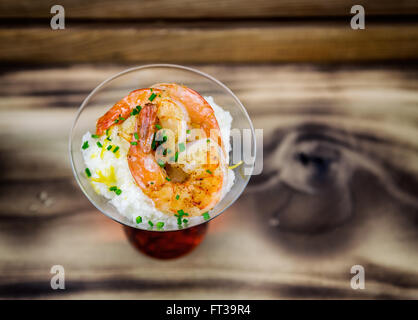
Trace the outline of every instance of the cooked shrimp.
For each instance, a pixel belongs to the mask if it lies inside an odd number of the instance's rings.
[[[224,150],[223,144],[221,139],[219,126],[212,108],[206,100],[197,92],[187,87],[173,83],[168,84],[166,83],[161,83],[151,86],[156,90],[162,90],[174,101],[187,111],[188,114],[192,123],[197,123],[204,131],[207,137],[211,137],[212,140],[217,142],[222,148]]]
[[[227,167],[221,145],[210,139],[200,139],[187,143],[184,152],[179,151],[179,158],[183,160],[173,164],[163,163],[151,146],[158,118],[161,128],[175,131],[176,142],[183,141],[182,130],[178,130],[186,125],[201,126],[206,130],[210,129],[214,130],[219,129],[212,109],[208,110],[207,103],[203,98],[194,97],[192,101],[189,95],[194,95],[193,90],[190,94],[187,87],[177,87],[173,98],[172,89],[167,85],[168,90],[164,92],[163,98],[155,104],[146,104],[138,115],[136,128],[137,136],[134,135],[128,154],[128,162],[131,173],[135,181],[145,194],[152,199],[156,207],[163,212],[175,214],[178,210],[182,210],[190,215],[198,215],[213,208],[221,199]],[[181,89],[187,91],[184,100],[181,94]],[[198,112],[199,106],[203,112]],[[190,102],[194,106],[188,106]]]
[[[101,117],[98,120],[96,126],[96,135],[102,135],[109,128],[116,124],[122,124],[131,114],[131,113],[138,105],[141,106],[151,101],[156,102],[160,99],[161,92],[162,91],[158,89],[147,88],[135,90],[115,104],[114,106]]]

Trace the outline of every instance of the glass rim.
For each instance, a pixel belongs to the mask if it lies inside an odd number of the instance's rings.
[[[78,174],[76,170],[73,158],[72,145],[72,137],[78,120],[83,110],[92,97],[104,86],[117,78],[126,74],[144,69],[155,68],[170,68],[184,70],[197,74],[212,81],[218,85],[231,95],[240,108],[250,126],[252,138],[252,144],[254,152],[254,159],[256,159],[257,153],[256,155],[257,148],[254,127],[246,109],[238,98],[227,86],[217,79],[202,71],[186,66],[174,64],[147,64],[126,69],[109,77],[103,81],[92,90],[83,101],[78,109],[70,130],[69,139],[69,152],[71,168],[78,185],[84,194],[93,205],[99,211],[107,217],[122,225],[143,231],[154,232],[175,232],[184,230],[205,224],[219,216],[237,201],[244,191],[250,180],[254,169],[254,163],[252,164],[248,178],[244,183],[243,188],[223,210],[201,223],[195,225],[182,227],[176,230],[150,230],[136,227],[125,223],[117,219],[100,208],[90,196],[88,192],[84,188],[81,182]]]

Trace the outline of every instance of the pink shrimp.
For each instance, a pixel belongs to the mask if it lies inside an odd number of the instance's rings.
[[[191,125],[202,127],[205,132],[214,130],[219,134],[219,127],[211,107],[201,96],[191,89],[173,84],[163,84],[153,90],[163,90],[163,99],[144,105],[138,116],[135,132],[139,132],[134,136],[128,154],[128,162],[131,173],[137,184],[145,194],[153,200],[156,207],[163,212],[174,214],[179,210],[183,210],[190,215],[198,215],[213,208],[221,199],[227,167],[222,148],[222,141],[213,143],[207,139],[199,139],[188,143],[183,158],[188,164],[177,163],[173,164],[162,163],[157,160],[156,152],[151,148],[152,138],[155,133],[155,126],[160,126],[158,118],[159,108],[167,108],[166,99],[170,99],[172,109],[179,104],[183,106],[190,118]],[[181,171],[182,178],[178,179],[170,175],[174,171]]]
[[[151,101],[158,101],[160,97],[158,96],[161,94],[161,90],[157,89],[145,88],[135,90],[115,104],[114,106],[101,117],[98,120],[96,126],[96,134],[100,135],[104,134],[106,130],[110,128],[116,124],[121,124],[124,120],[128,118],[133,110],[139,105],[143,105]]]

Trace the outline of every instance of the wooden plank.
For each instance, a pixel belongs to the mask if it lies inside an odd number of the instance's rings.
[[[166,0],[141,1],[129,0],[118,1],[116,5],[114,1],[106,0],[93,0],[89,1],[77,0],[64,0],[59,3],[65,7],[67,18],[80,18],[84,19],[107,18],[125,19],[130,18],[140,19],[161,18],[234,18],[250,17],[254,18],[267,17],[301,17],[324,16],[350,16],[350,7],[359,3],[349,0],[319,0],[315,1],[301,0],[264,0],[260,1],[242,0],[214,0],[210,1],[200,0],[191,1],[185,0],[178,0],[174,1]],[[0,17],[11,18],[17,17],[32,18],[50,18],[50,7],[56,3],[50,0],[31,1],[27,0],[16,1],[5,0],[0,3]],[[415,0],[406,0],[395,1],[388,0],[364,0],[360,3],[365,7],[366,15],[412,15],[418,13],[418,6]]]
[[[122,70],[127,66],[77,65],[69,67],[18,69],[5,69],[0,76],[0,163],[2,171],[0,184],[0,298],[173,298],[197,299],[230,298],[418,298],[418,260],[416,220],[417,208],[413,201],[418,179],[417,105],[418,69],[415,65],[384,67],[320,67],[308,65],[214,66],[197,66],[225,83],[240,97],[247,108],[256,127],[265,129],[265,167],[262,175],[253,179],[245,194],[225,213],[211,224],[209,235],[203,244],[188,256],[175,261],[161,262],[144,257],[129,246],[119,225],[99,213],[87,200],[76,185],[69,167],[67,148],[69,128],[76,111],[76,107],[94,86],[111,75]],[[296,231],[278,232],[269,222],[278,202],[289,194],[309,212],[321,211],[321,205],[333,203],[336,194],[328,191],[325,196],[317,195],[315,202],[283,184],[269,185],[268,180],[284,161],[276,158],[290,135],[304,133],[319,144],[321,140],[312,124],[321,125],[320,133],[340,151],[340,160],[333,164],[342,172],[348,162],[356,173],[344,186],[349,188],[355,216],[331,231],[314,235]],[[50,267],[56,264],[64,265],[66,271],[67,289],[59,292],[49,289]],[[350,285],[350,267],[355,264],[364,265],[366,272],[366,290],[351,290]],[[339,215],[338,206],[330,209],[333,215]],[[285,207],[282,212],[292,209]]]
[[[137,24],[114,27],[90,25],[75,25],[61,31],[52,31],[47,27],[21,28],[0,28],[0,60],[6,62],[34,62],[38,63],[71,62],[177,62],[199,63],[212,62],[329,62],[376,61],[402,59],[416,59],[418,50],[418,23],[392,24],[368,24],[366,30],[354,31],[347,24],[322,23],[306,24],[282,23],[217,25],[217,27],[193,24],[170,27],[154,27]]]

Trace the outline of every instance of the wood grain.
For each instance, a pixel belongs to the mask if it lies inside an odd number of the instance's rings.
[[[59,3],[65,7],[67,18],[81,18],[85,19],[108,18],[124,19],[129,18],[141,19],[160,18],[218,18],[265,17],[299,17],[322,16],[350,16],[350,8],[358,2],[347,0],[319,0],[315,1],[301,0],[263,0],[259,1],[243,0],[214,0],[210,1],[200,0],[191,1],[185,0],[160,0],[146,1],[124,0],[116,2],[108,0],[93,0],[89,1],[77,0],[64,0]],[[0,17],[48,18],[51,16],[50,9],[56,2],[49,0],[40,0],[36,1],[26,0],[17,1],[3,0],[0,4]],[[412,15],[418,13],[418,6],[415,0],[406,0],[395,1],[387,0],[365,0],[360,3],[365,7],[367,16],[378,15]]]
[[[417,106],[418,70],[416,66],[324,67],[308,65],[206,66],[197,67],[226,83],[238,96],[247,108],[256,127],[265,129],[265,173],[253,179],[245,194],[224,214],[211,224],[208,237],[200,247],[184,258],[172,261],[157,261],[138,254],[126,241],[120,226],[95,210],[76,185],[69,167],[67,148],[69,129],[77,108],[84,98],[99,82],[128,66],[91,65],[74,65],[69,67],[18,69],[3,69],[0,78],[0,169],[0,298],[54,298],[58,299],[107,298],[181,298],[190,299],[255,298],[259,299],[286,298],[418,298],[417,207],[405,200],[405,194],[414,199],[418,177]],[[335,163],[341,170],[346,161],[360,169],[343,187],[349,188],[355,216],[341,226],[333,228],[327,232],[313,235],[305,232],[279,231],[268,224],[270,213],[275,212],[276,202],[289,194],[298,200],[299,192],[266,184],[279,163],[276,156],[288,136],[311,130],[311,136],[318,133],[310,129],[313,124],[322,126],[321,133],[341,149],[341,160]],[[66,273],[66,290],[58,292],[50,289],[50,267],[56,264],[64,265]],[[350,267],[355,264],[364,265],[366,272],[366,290],[351,290],[350,285]],[[333,201],[332,193],[317,197],[315,206],[305,196],[305,211],[314,213],[320,203]],[[381,181],[378,174],[358,160],[365,159],[392,177],[391,181]],[[354,153],[357,157],[344,159]]]
[[[0,28],[0,60],[4,62],[62,63],[79,62],[186,62],[190,63],[219,62],[332,62],[374,61],[402,59],[416,59],[418,50],[418,23],[394,24],[368,24],[366,30],[354,31],[347,24],[321,23],[308,24],[280,23],[227,24],[211,25],[194,24],[186,25],[182,24],[162,27],[138,24],[114,26],[80,25],[68,26],[67,30],[53,31],[47,26],[27,28]]]

